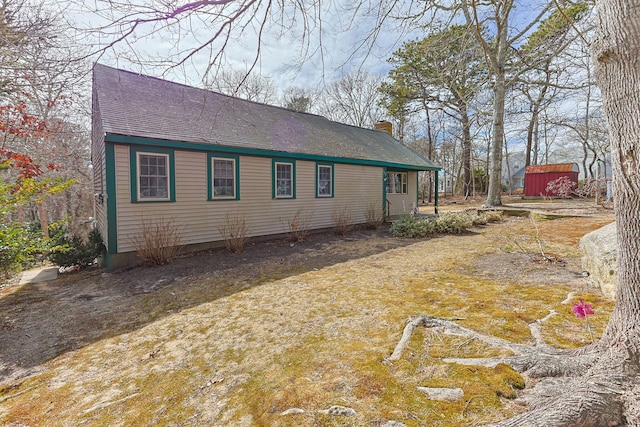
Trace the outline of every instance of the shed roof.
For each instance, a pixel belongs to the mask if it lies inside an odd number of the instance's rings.
[[[106,134],[148,138],[180,142],[214,145],[271,152],[309,155],[330,158],[355,159],[417,170],[437,170],[438,166],[391,136],[387,132],[357,127],[329,120],[324,117],[245,100],[140,74],[96,64],[93,71],[94,111],[99,111],[103,130]]]
[[[579,172],[579,166],[575,163],[557,163],[559,164],[536,165],[531,165],[526,167],[525,174],[531,174],[567,172]]]

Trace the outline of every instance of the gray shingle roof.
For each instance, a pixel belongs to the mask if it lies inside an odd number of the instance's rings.
[[[439,168],[434,163],[418,154],[385,132],[352,126],[328,120],[324,117],[244,100],[160,79],[96,64],[94,68],[94,109],[99,109],[104,132],[110,134],[184,142],[328,157],[354,159],[381,162],[391,165],[403,165],[408,168],[425,170]]]

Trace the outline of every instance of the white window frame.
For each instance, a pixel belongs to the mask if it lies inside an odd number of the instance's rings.
[[[408,172],[387,172],[387,194],[408,194]],[[399,190],[395,184],[396,183],[395,176],[399,176]],[[394,185],[391,184],[393,181]]]
[[[333,197],[333,166],[325,164],[317,164],[317,180],[316,184],[317,188],[317,197],[322,198],[329,198]],[[320,187],[321,179],[321,172],[320,172],[322,168],[326,168],[329,172],[328,187],[328,193],[321,193],[321,185]]]
[[[294,172],[295,168],[293,163],[287,162],[282,162],[276,161],[274,163],[275,183],[274,181],[275,187],[275,198],[294,198]],[[290,171],[290,178],[288,179],[290,183],[289,187],[290,193],[286,194],[279,194],[279,188],[278,181],[282,180],[278,176],[278,166],[288,166]]]
[[[136,154],[136,163],[137,197],[139,201],[167,201],[171,200],[171,184],[170,155],[165,153],[137,151]],[[141,164],[141,156],[152,157],[163,157],[165,160],[165,170],[166,174],[164,176],[160,175],[145,175],[150,178],[164,178],[166,181],[166,197],[150,196],[144,196],[142,190],[141,179],[143,176],[141,172],[142,169]]]
[[[212,194],[211,195],[211,199],[237,199],[237,193],[236,170],[237,166],[235,158],[215,157],[211,157],[211,189]],[[233,181],[233,195],[216,195],[216,190],[215,179],[216,181],[215,172],[216,172],[215,165],[215,160],[219,161],[230,162],[232,163],[232,174],[231,178]],[[224,179],[230,179],[225,177]]]

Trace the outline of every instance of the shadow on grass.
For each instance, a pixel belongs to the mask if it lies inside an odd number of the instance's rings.
[[[93,342],[136,330],[167,315],[273,281],[414,244],[417,240],[396,238],[390,235],[386,226],[374,231],[354,231],[343,238],[328,233],[311,235],[306,242],[293,244],[284,240],[249,244],[241,254],[231,254],[223,250],[209,251],[179,258],[171,264],[157,267],[140,267],[116,273],[106,273],[99,267],[82,272],[61,274],[56,281],[16,286],[0,288],[0,382],[25,376],[41,364],[66,352],[75,350]]]

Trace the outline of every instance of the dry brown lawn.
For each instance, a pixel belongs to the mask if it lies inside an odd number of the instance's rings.
[[[240,255],[216,251],[180,259],[169,266],[105,274],[99,270],[63,275],[55,282],[24,286],[12,285],[0,288],[0,424],[10,426],[145,426],[150,425],[225,426],[380,426],[392,419],[410,426],[468,426],[491,421],[520,412],[511,369],[476,368],[441,362],[441,357],[465,357],[502,354],[501,350],[470,340],[442,335],[435,331],[418,329],[399,362],[385,362],[401,335],[407,317],[419,314],[458,318],[461,325],[518,342],[531,342],[528,324],[558,311],[542,328],[547,343],[572,348],[590,341],[583,322],[572,314],[570,302],[582,298],[593,304],[596,314],[590,318],[596,335],[602,331],[613,305],[582,278],[577,243],[581,236],[612,221],[610,213],[535,222],[546,253],[556,257],[556,263],[536,262],[539,250],[531,220],[509,216],[504,222],[476,228],[468,234],[417,240],[391,238],[387,230],[352,232],[344,239],[329,235],[312,235],[306,243],[272,242],[253,245]],[[429,401],[416,386],[461,387],[465,396],[458,402]],[[334,416],[321,412],[335,404],[355,409],[355,416]],[[298,413],[281,415],[293,407]]]

